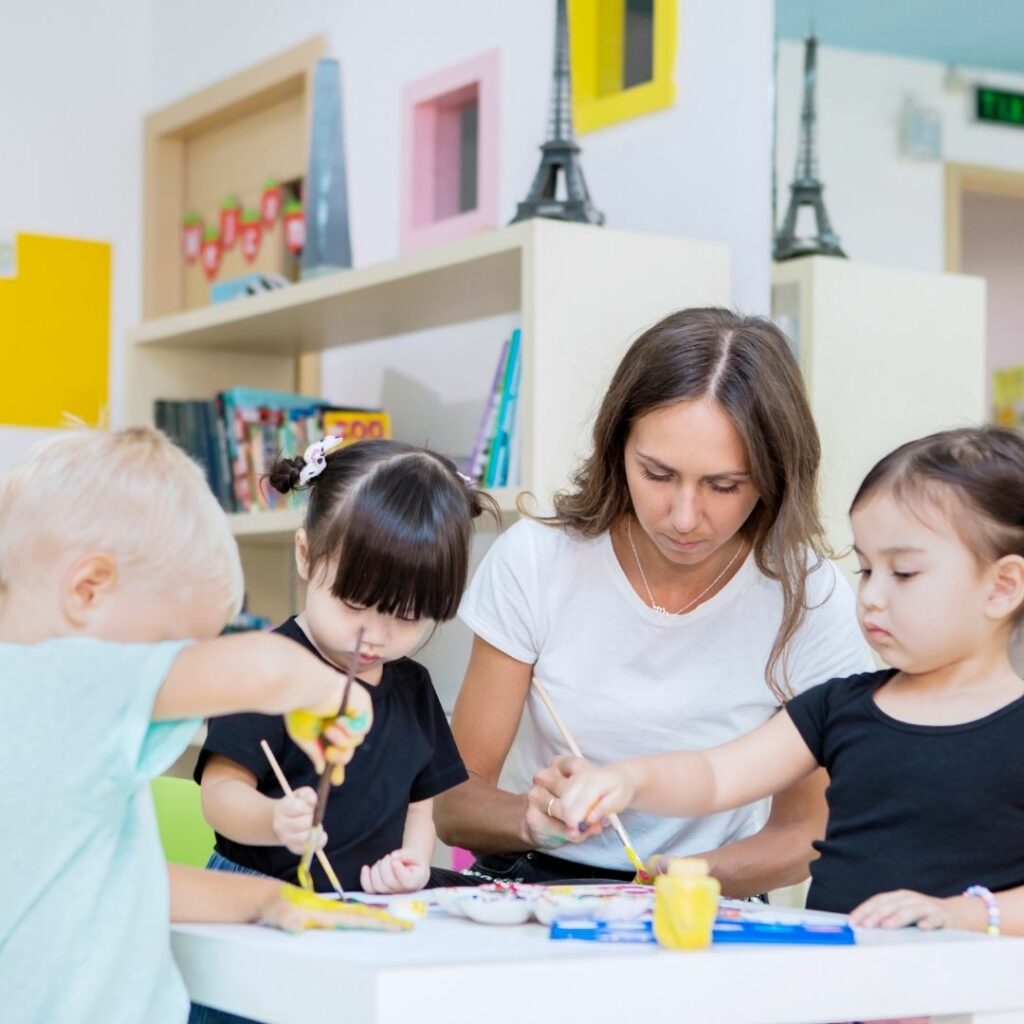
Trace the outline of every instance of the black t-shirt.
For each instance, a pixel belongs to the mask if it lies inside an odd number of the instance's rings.
[[[833,680],[809,690],[790,701],[785,708],[819,764],[828,770],[831,780],[827,793],[829,816],[825,839],[813,844],[822,856],[812,864],[808,908],[846,913],[876,893],[906,888],[938,897],[957,895],[973,883],[998,891],[1024,884],[1024,764],[1020,763],[1024,730],[1024,697],[980,719],[950,726],[915,725],[891,718],[874,703],[873,694],[896,673],[890,669]]]
[[[380,684],[366,687],[373,701],[373,725],[346,768],[344,785],[332,789],[324,813],[324,827],[328,835],[325,851],[344,889],[360,890],[359,869],[401,846],[409,804],[431,798],[468,778],[427,670],[415,661],[405,658],[385,664]],[[208,735],[193,776],[200,783],[209,755],[221,754],[255,774],[259,792],[275,799],[284,795],[259,744],[266,738],[292,788],[316,787],[318,779],[308,758],[287,736],[282,716],[242,713],[209,720]],[[252,846],[235,842],[217,833],[216,851],[236,863],[287,881],[295,881],[299,857],[282,846]],[[293,617],[275,629],[320,656]],[[331,888],[316,858],[311,867],[316,888],[325,891]]]

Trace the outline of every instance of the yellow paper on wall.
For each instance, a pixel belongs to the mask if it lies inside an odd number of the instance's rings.
[[[60,427],[67,413],[93,425],[99,424],[108,402],[111,248],[110,244],[50,236],[19,234],[16,239],[15,272],[11,278],[0,277],[0,424],[45,427]]]

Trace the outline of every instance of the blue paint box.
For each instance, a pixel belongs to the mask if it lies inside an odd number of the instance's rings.
[[[856,940],[854,931],[848,924],[815,923],[799,924],[720,919],[713,926],[712,939],[714,944],[746,943],[751,944],[830,945],[854,945]],[[656,944],[652,921],[610,921],[556,920],[551,925],[550,938],[554,940],[573,940],[637,944]]]

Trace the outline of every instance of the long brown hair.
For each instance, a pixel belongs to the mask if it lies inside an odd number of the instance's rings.
[[[599,410],[593,430],[593,450],[573,474],[570,489],[554,495],[555,514],[542,521],[592,537],[608,531],[633,509],[625,471],[625,446],[632,424],[652,410],[687,400],[710,397],[733,419],[745,445],[759,501],[740,531],[751,545],[761,573],[781,583],[784,613],[766,665],[766,683],[781,702],[791,694],[787,679],[787,645],[798,629],[807,608],[808,548],[819,560],[830,555],[821,524],[817,496],[820,441],[808,403],[800,370],[781,331],[766,318],[739,315],[724,308],[691,308],[671,314],[645,332],[633,343],[616,370]]]

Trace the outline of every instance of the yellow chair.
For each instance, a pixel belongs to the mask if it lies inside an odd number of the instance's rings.
[[[198,867],[205,867],[214,846],[215,838],[213,831],[203,818],[199,786],[191,780],[162,776],[152,780],[151,787],[160,835],[166,859],[171,862]]]

